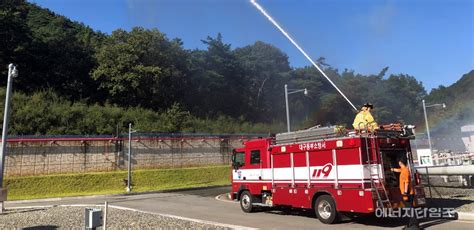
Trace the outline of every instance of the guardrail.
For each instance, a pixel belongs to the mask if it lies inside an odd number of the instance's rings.
[[[415,167],[418,173],[422,175],[428,175],[432,176],[434,175],[438,176],[459,175],[474,175],[474,165],[449,165],[445,166],[419,166]]]
[[[460,182],[464,186],[470,187],[474,186],[474,165],[445,165],[441,166],[416,166],[415,168],[419,174],[426,176],[430,197],[432,197],[430,178],[430,176],[438,176],[445,177],[445,182],[447,182],[449,176],[459,176]]]

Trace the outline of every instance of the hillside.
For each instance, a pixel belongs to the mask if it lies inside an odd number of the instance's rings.
[[[23,0],[9,0],[0,2],[0,65],[5,66],[12,62],[18,65],[20,75],[14,82],[15,99],[13,105],[12,134],[112,134],[117,125],[126,130],[127,122],[132,121],[148,131],[177,132],[181,131],[202,132],[274,132],[283,131],[286,122],[284,96],[284,85],[288,84],[291,89],[308,89],[308,95],[292,94],[289,98],[291,123],[293,130],[316,125],[343,124],[350,128],[355,112],[314,67],[295,68],[290,66],[287,55],[275,46],[261,41],[241,47],[231,47],[221,34],[200,39],[207,48],[200,50],[185,49],[180,38],[170,38],[157,28],[146,28],[136,27],[128,31],[118,28],[110,34],[104,34],[85,25]],[[421,101],[427,94],[421,82],[412,76],[403,73],[385,76],[389,67],[383,68],[379,73],[364,75],[348,69],[340,70],[330,66],[322,56],[317,61],[329,76],[345,93],[357,107],[368,101],[375,105],[374,115],[379,123],[401,122],[420,125],[424,124]],[[458,123],[471,113],[466,114],[467,104],[472,103],[472,92],[466,89],[473,83],[472,72],[452,86],[435,89],[428,97],[428,102],[446,101],[449,110],[438,115],[430,111],[430,122],[435,122],[445,116]],[[0,86],[6,86],[6,78],[1,78]],[[6,75],[7,68],[1,68],[0,74]],[[177,116],[168,114],[178,112]]]
[[[0,66],[6,66],[11,62],[18,65],[21,76],[16,80],[15,89],[25,92],[32,92],[45,89],[51,89],[70,99],[89,98],[95,97],[97,87],[90,87],[95,84],[89,76],[89,72],[96,64],[94,57],[95,50],[105,37],[101,32],[96,32],[84,24],[72,21],[65,17],[21,0],[9,0],[0,2],[0,47]],[[1,68],[0,73],[4,76],[7,72],[6,68]],[[1,82],[4,86],[7,78],[1,78]]]
[[[460,128],[462,126],[470,124],[474,124],[474,70],[466,74],[464,74],[460,80],[448,87],[444,87],[442,86],[433,90],[426,98],[427,104],[438,103],[446,103],[447,107],[445,110],[437,108],[429,108],[427,112],[429,119],[431,132],[434,139],[433,142],[443,148],[448,148],[452,149],[455,147],[449,147],[452,145],[462,149],[463,146],[459,139],[461,135]],[[450,143],[446,139],[449,138],[453,138],[455,143]]]

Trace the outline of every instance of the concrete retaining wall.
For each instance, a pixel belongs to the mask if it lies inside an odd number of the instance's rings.
[[[19,176],[49,174],[90,172],[122,170],[127,168],[128,140],[110,138],[106,140],[65,140],[61,139],[55,140],[45,140],[9,141],[6,157],[5,174],[9,176]],[[222,138],[195,137],[191,138],[135,138],[132,142],[132,168],[163,168],[197,166],[230,164],[230,157],[233,148],[242,147],[242,141],[250,137],[233,138]]]

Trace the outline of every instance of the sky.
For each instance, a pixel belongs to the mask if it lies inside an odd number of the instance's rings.
[[[388,74],[409,74],[420,80],[428,91],[441,85],[448,86],[460,79],[462,75],[474,69],[474,1],[469,0],[285,0],[257,0],[263,6],[314,60],[320,57],[325,57],[327,63],[340,70],[349,69],[362,74],[378,74],[384,67],[389,66]],[[309,61],[262,15],[253,6],[248,0],[28,0],[55,12],[108,34],[119,28],[129,30],[133,27],[157,28],[171,38],[179,37],[184,43],[184,47],[190,49],[206,49],[205,45],[200,41],[208,36],[215,37],[218,32],[222,34],[224,42],[231,44],[233,48],[249,45],[259,40],[276,46],[288,55],[291,66],[298,67],[310,65]]]

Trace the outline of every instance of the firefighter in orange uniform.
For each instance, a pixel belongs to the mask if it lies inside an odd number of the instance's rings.
[[[412,188],[412,186],[410,178],[410,173],[408,167],[406,167],[406,162],[405,164],[404,160],[400,160],[399,163],[400,168],[392,168],[391,171],[400,173],[399,183],[400,191],[403,196],[403,200],[408,202],[411,203],[413,202],[413,198],[414,192]]]
[[[402,195],[403,199],[404,206],[407,208],[413,208],[414,204],[413,202],[414,200],[414,192],[411,180],[411,177],[409,168],[407,167],[407,163],[405,159],[400,159],[398,163],[399,163],[400,168],[391,168],[391,171],[400,173],[399,182],[400,191]],[[409,220],[409,222],[405,229],[420,229],[419,226],[418,220],[416,216],[412,216]]]
[[[373,117],[370,111],[373,109],[373,105],[369,103],[367,103],[363,105],[361,110],[356,116],[353,123],[353,126],[355,130],[362,130],[367,128],[368,131],[373,131],[378,128],[378,126]]]

